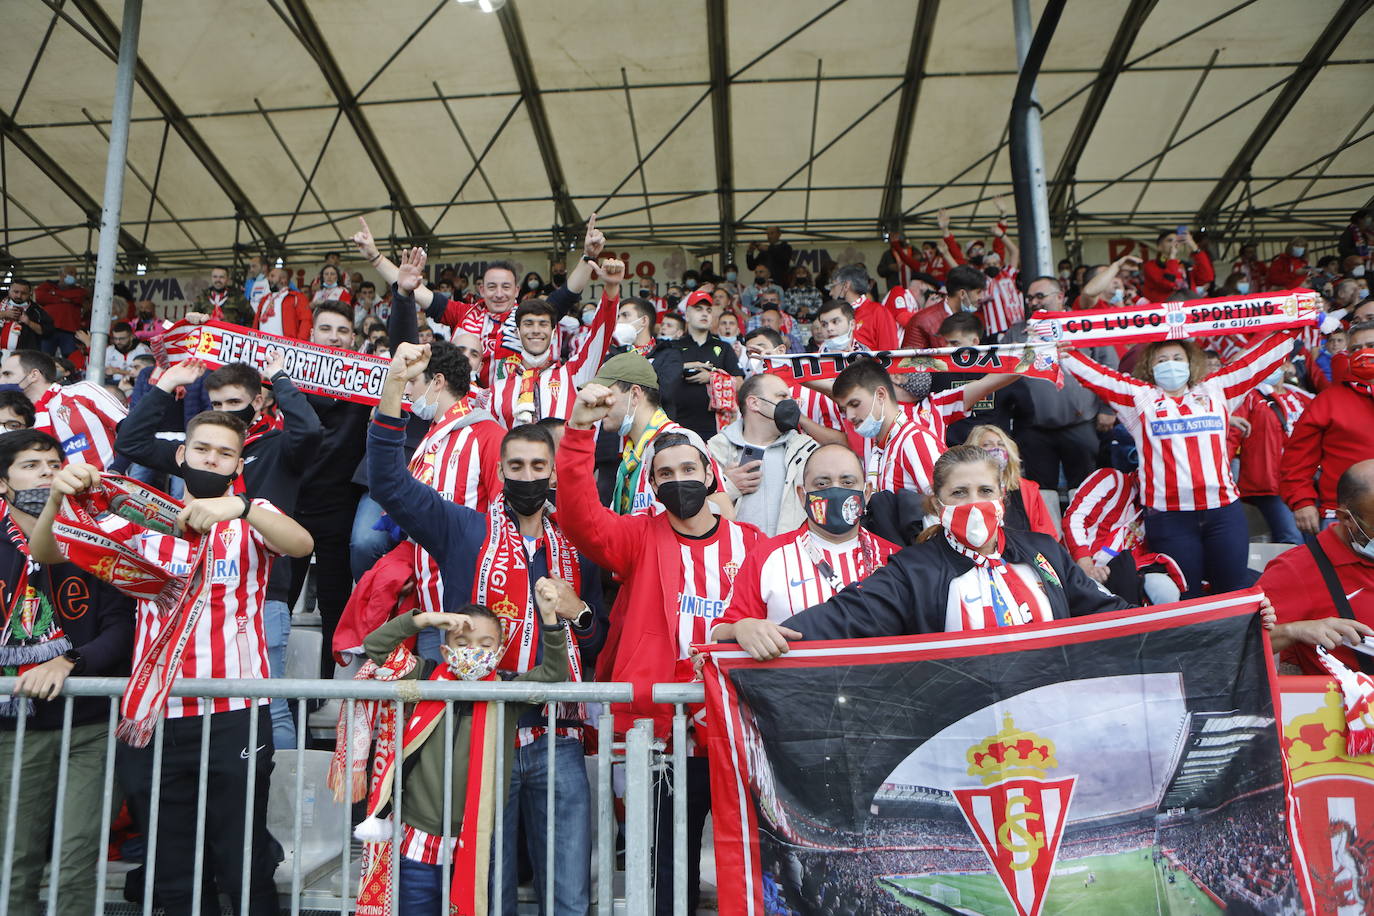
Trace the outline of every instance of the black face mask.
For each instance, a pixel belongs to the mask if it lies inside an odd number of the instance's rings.
[[[180,465],[178,473],[185,483],[187,491],[196,499],[206,499],[224,496],[229,487],[236,478],[238,474],[223,474],[211,471],[191,468],[183,461]]]
[[[774,407],[773,420],[780,432],[785,433],[798,430],[801,418],[801,410],[798,402],[792,399],[785,399],[776,403]]]
[[[669,294],[665,299],[669,307],[675,308],[680,302],[681,296]]]
[[[566,274],[562,273],[554,273],[551,277],[551,283],[556,287],[562,286],[566,280]]]
[[[840,535],[853,531],[864,511],[864,502],[862,490],[840,487],[828,487],[806,492],[807,499],[806,510],[810,520],[831,534]]]
[[[251,427],[254,421],[257,411],[250,402],[249,404],[236,410],[227,410],[223,412],[235,417],[242,421],[246,427]]]
[[[553,500],[555,494],[548,478],[538,478],[533,480],[523,480],[505,479],[503,483],[503,492],[506,503],[520,516],[532,516],[544,508],[546,502]]]
[[[987,266],[984,270],[985,275],[991,279],[995,279],[1000,273],[1000,268],[997,267]]]
[[[692,519],[702,510],[708,495],[707,485],[703,481],[686,480],[682,481],[671,481],[661,484],[657,491],[657,498],[671,514],[681,519]]]

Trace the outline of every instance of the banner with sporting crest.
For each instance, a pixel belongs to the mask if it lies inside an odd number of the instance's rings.
[[[1289,797],[1275,717],[1275,674],[1257,614],[1259,593],[1250,591],[1170,605],[1001,630],[839,642],[797,643],[780,659],[761,664],[729,646],[708,647],[705,668],[717,877],[722,914],[1010,914],[1020,916],[1073,912],[1127,914],[1302,913],[1285,812]]]

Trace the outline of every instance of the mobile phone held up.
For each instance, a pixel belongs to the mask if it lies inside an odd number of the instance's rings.
[[[740,466],[745,466],[755,461],[762,461],[764,457],[764,448],[752,445],[745,445],[742,450],[739,461]]]

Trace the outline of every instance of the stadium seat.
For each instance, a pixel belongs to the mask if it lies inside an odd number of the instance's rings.
[[[279,890],[289,891],[292,881],[293,860],[299,859],[303,887],[337,867],[345,845],[351,838],[345,831],[345,805],[335,801],[326,783],[326,776],[332,755],[329,751],[307,749],[304,753],[304,771],[301,799],[296,799],[297,750],[283,750],[274,753],[274,771],[269,794],[268,828],[275,839],[282,845],[286,858],[278,866],[275,877]],[[298,807],[301,813],[301,832],[300,849],[295,848],[295,820]]]
[[[1040,494],[1045,505],[1053,521],[1057,538],[1062,538],[1063,533],[1062,526],[1062,513],[1059,495],[1058,491],[1041,489]]]
[[[1270,561],[1287,550],[1297,545],[1285,543],[1250,543],[1249,548],[1248,568],[1261,573]]]
[[[322,649],[322,632],[317,629],[293,627],[288,638],[288,643],[286,651],[285,677],[293,679],[317,679],[319,675],[320,653]]]

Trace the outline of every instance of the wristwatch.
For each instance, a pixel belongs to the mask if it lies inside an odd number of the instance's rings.
[[[584,630],[588,628],[592,625],[594,615],[592,610],[584,601],[582,610],[576,618],[572,620],[573,627],[580,630]]]
[[[251,510],[252,506],[252,500],[245,494],[238,494],[244,505],[243,511],[238,518],[245,519]]]
[[[73,648],[66,651],[63,655],[72,665],[71,675],[78,676],[84,674],[86,667],[86,661],[82,655],[77,649]]]
[[[594,264],[598,263],[595,257],[588,255],[584,252],[585,253],[581,256],[581,260]]]

